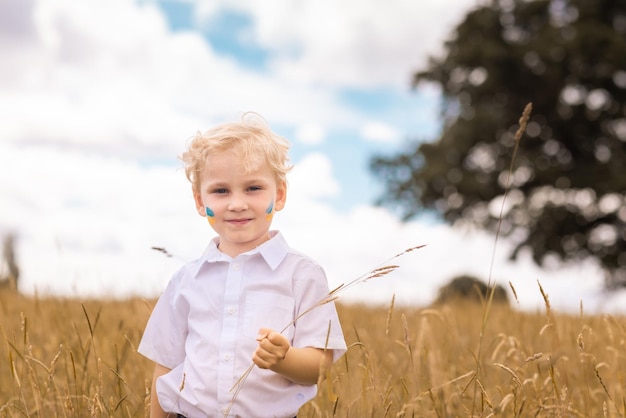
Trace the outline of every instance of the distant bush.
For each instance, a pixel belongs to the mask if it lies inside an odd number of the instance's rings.
[[[492,288],[477,278],[469,275],[462,275],[453,279],[447,284],[440,288],[438,294],[435,304],[442,304],[457,300],[462,300],[480,302],[487,299]],[[505,288],[500,285],[495,285],[493,298],[493,302],[498,303],[503,303],[508,304],[508,296]]]

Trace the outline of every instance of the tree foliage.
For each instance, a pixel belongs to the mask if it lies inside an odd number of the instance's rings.
[[[532,102],[534,108],[512,169],[500,233],[509,237],[517,244],[510,257],[515,258],[522,249],[530,249],[535,261],[597,259],[606,270],[608,287],[626,286],[626,87],[626,2],[622,0],[493,0],[490,4],[471,10],[445,45],[445,55],[431,58],[426,69],[415,74],[414,86],[428,82],[439,87],[443,97],[441,109],[442,131],[436,142],[415,141],[406,152],[391,156],[376,155],[371,161],[371,169],[383,182],[387,191],[378,203],[397,206],[407,220],[425,210],[434,209],[451,224],[468,222],[496,231],[519,118],[526,104]]]

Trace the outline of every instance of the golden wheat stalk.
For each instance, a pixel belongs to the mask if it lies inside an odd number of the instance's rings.
[[[389,264],[394,260],[408,253],[424,247],[426,245],[418,245],[404,250],[383,262],[377,267],[347,283],[342,283],[313,305],[298,315],[281,329],[280,333],[282,333],[290,326],[294,324],[301,318],[317,308],[326,304],[333,302],[339,298],[339,293],[343,292],[359,284],[364,283],[372,279],[385,276],[399,268],[398,265]],[[255,366],[253,362],[235,383],[230,390],[234,394],[228,407],[224,412],[224,417],[228,416],[247,378]]]
[[[495,261],[496,251],[503,221],[505,204],[511,184],[518,152],[521,139],[526,129],[532,109],[532,103],[528,103],[525,107],[518,121],[519,126],[515,134],[515,144],[506,178],[502,200],[498,217],[498,222],[496,228],[494,241],[489,268],[488,280],[488,284],[491,288],[483,314],[481,331],[479,339],[477,358],[480,358],[480,354],[482,350],[484,334],[491,306],[495,292],[495,286],[493,283],[493,272]],[[475,386],[471,413],[473,415],[476,402],[477,392],[477,386]],[[477,367],[476,374],[479,375],[481,370],[480,362],[477,362]]]
[[[515,162],[517,158],[517,154],[519,149],[519,144],[521,140],[522,136],[526,129],[527,124],[530,118],[530,114],[532,110],[532,103],[528,103],[525,108],[519,120],[519,126],[515,135],[515,144],[509,168],[507,174],[504,190],[503,197],[500,208],[496,230],[489,271],[488,281],[488,285],[492,285],[492,275],[493,271],[498,240],[501,230],[505,205],[507,197],[514,171]],[[492,290],[491,294],[495,293]],[[490,301],[492,297],[490,294]]]

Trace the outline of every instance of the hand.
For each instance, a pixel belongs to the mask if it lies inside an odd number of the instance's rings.
[[[253,355],[252,361],[260,368],[265,369],[271,369],[283,360],[284,360],[291,346],[286,337],[276,331],[266,328],[261,328],[258,333],[257,340],[259,344]]]

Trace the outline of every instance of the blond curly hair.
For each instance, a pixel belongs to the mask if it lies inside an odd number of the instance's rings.
[[[239,122],[224,123],[202,133],[198,132],[191,140],[186,150],[180,157],[183,163],[186,176],[192,184],[192,188],[195,193],[200,193],[200,174],[205,168],[207,157],[227,151],[234,152],[242,163],[243,171],[248,172],[253,171],[265,162],[269,165],[274,172],[277,183],[286,183],[286,174],[291,170],[292,166],[289,162],[288,152],[290,145],[288,141],[271,130],[265,120],[255,112],[245,112]]]

